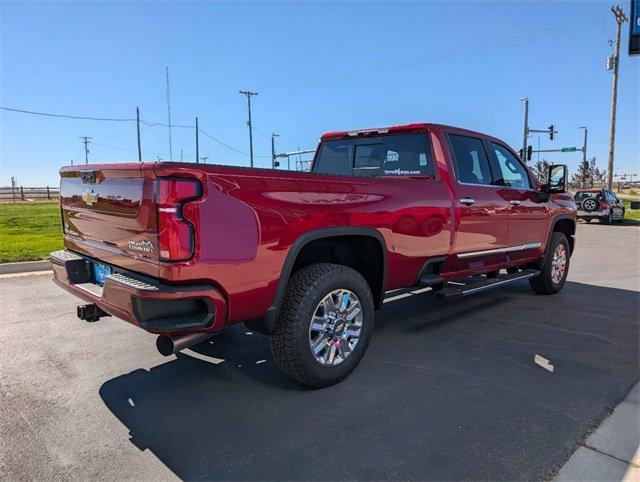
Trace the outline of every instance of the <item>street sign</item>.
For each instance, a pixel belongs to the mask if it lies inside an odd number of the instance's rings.
[[[561,150],[561,152],[576,152],[578,149],[575,147],[563,147]]]

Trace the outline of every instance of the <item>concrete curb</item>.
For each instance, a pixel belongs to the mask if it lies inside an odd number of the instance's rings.
[[[49,260],[42,261],[15,262],[11,263],[0,263],[0,274],[5,274],[22,273],[29,272],[44,271],[52,269],[51,264]]]
[[[569,482],[585,480],[617,480],[627,482],[640,481],[640,428],[637,423],[640,418],[640,383],[636,383],[625,399],[618,405],[610,416],[604,419],[600,426],[582,443],[560,470],[553,482]]]

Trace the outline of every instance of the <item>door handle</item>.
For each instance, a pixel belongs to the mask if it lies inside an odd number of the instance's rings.
[[[512,206],[520,206],[521,204],[521,202],[517,200],[511,200],[510,203]]]
[[[474,205],[476,202],[475,198],[465,197],[459,200],[460,203],[469,206]]]

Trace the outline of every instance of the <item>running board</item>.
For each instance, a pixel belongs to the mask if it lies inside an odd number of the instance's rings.
[[[534,269],[527,269],[515,273],[502,275],[494,278],[490,278],[468,284],[452,287],[446,287],[436,293],[436,296],[443,298],[452,298],[469,295],[488,290],[510,283],[520,280],[530,278],[538,275],[541,271]]]
[[[429,273],[427,274],[422,275],[419,281],[419,285],[426,286],[432,286],[444,283],[444,279],[440,276],[436,274]]]

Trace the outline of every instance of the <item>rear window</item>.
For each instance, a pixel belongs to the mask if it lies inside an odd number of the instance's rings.
[[[363,176],[406,176],[419,175],[434,176],[435,171],[428,134],[405,134],[366,138],[342,139],[322,142],[315,161],[313,171],[321,173]]]
[[[574,197],[575,202],[576,201],[581,201],[587,198],[592,197],[601,197],[601,192],[597,191],[598,192],[590,191],[577,191]]]

